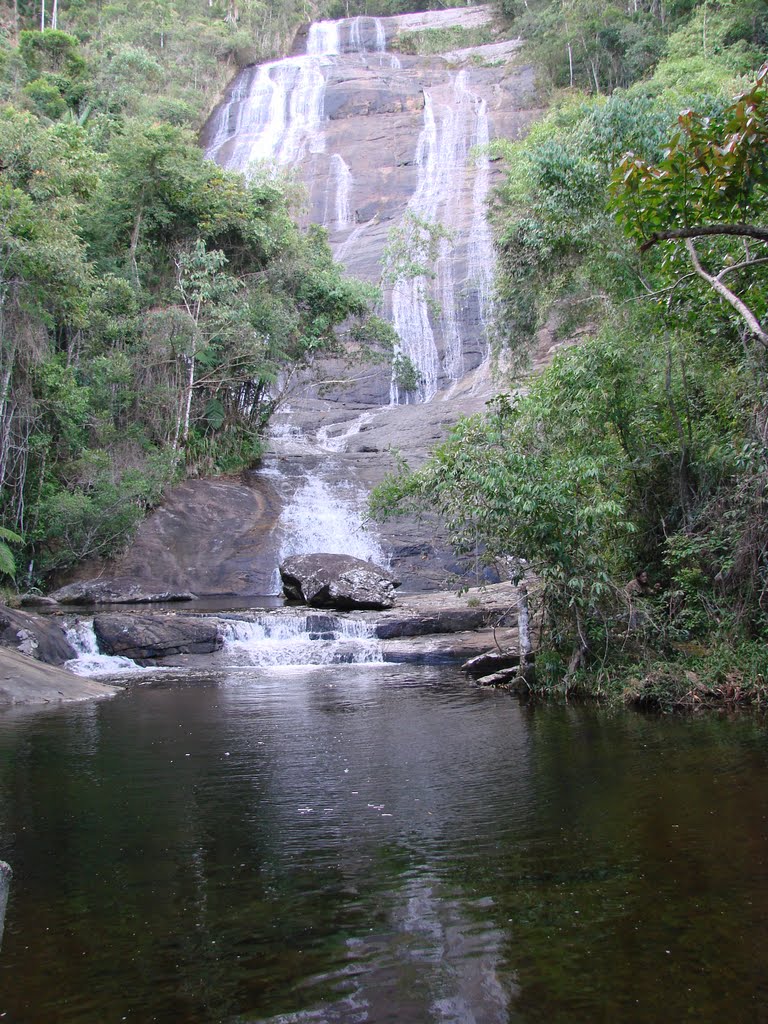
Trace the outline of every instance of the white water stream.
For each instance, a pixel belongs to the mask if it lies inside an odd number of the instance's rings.
[[[140,667],[135,661],[126,657],[108,655],[100,653],[92,619],[79,620],[64,632],[77,657],[66,662],[64,667],[80,676],[91,677],[139,674],[158,670]]]
[[[221,618],[219,626],[225,647],[216,656],[217,668],[253,666],[281,666],[378,663],[383,661],[381,645],[367,621],[319,610],[306,612],[280,611],[258,614],[247,620]],[[77,655],[64,665],[69,670],[85,677],[120,677],[153,674],[172,670],[155,666],[140,666],[130,658],[100,654],[92,620],[82,619],[66,631],[66,636]]]
[[[227,665],[260,665],[264,666],[315,665],[349,663],[379,663],[383,661],[381,646],[368,622],[319,611],[306,613],[274,613],[258,616],[252,621],[228,620],[223,627],[225,645],[222,657]]]
[[[461,296],[462,283],[456,280],[457,257],[456,250],[461,241],[462,213],[468,174],[472,169],[469,153],[472,145],[487,146],[489,134],[487,104],[471,91],[466,70],[462,69],[454,76],[451,95],[437,106],[431,93],[424,91],[424,125],[418,141],[415,157],[418,173],[417,186],[408,204],[408,210],[417,220],[443,228],[449,235],[440,239],[438,259],[434,269],[434,282],[426,276],[398,280],[392,292],[392,315],[395,328],[400,338],[402,352],[418,369],[421,378],[415,400],[429,402],[441,387],[455,383],[464,373]],[[466,290],[487,294],[493,277],[494,257],[492,239],[486,216],[486,203],[490,181],[490,165],[486,154],[482,152],[477,161],[472,192],[472,224],[467,253],[469,273]],[[393,405],[409,399],[393,380],[391,398]],[[434,327],[436,320],[440,326],[443,355],[439,351]],[[484,311],[488,299],[478,297],[477,303]]]
[[[355,148],[362,136],[353,118],[367,116],[375,139],[378,114],[401,102],[400,95],[413,97],[414,60],[386,53],[387,35],[396,30],[387,19],[359,17],[314,23],[309,29],[305,54],[271,62],[242,73],[217,113],[207,154],[225,166],[250,176],[267,166],[297,167],[310,185],[314,216],[331,232],[337,258],[354,262],[361,252],[378,252],[383,244],[382,217],[375,204],[377,192],[366,176],[377,172],[376,158]],[[430,401],[448,391],[487,350],[484,334],[490,310],[494,257],[485,211],[490,184],[490,163],[485,151],[490,135],[487,101],[473,85],[474,69],[453,70],[447,66],[425,72],[422,122],[411,157],[405,147],[401,163],[393,163],[388,140],[381,164],[413,181],[410,198],[398,184],[392,193],[403,200],[399,213],[385,215],[396,225],[402,214],[445,230],[431,274],[399,280],[383,302],[399,337],[399,352],[413,363],[420,380],[416,391],[404,391],[394,378],[389,391],[390,405]],[[285,421],[272,425],[272,453],[262,472],[272,478],[283,502],[276,528],[279,561],[290,555],[320,551],[349,554],[385,566],[388,554],[363,522],[367,495],[344,468],[345,436],[320,427],[298,436]],[[411,131],[421,102],[409,100],[402,130]],[[347,427],[350,436],[377,413],[368,409]],[[275,571],[272,592],[280,593],[279,574]],[[349,84],[360,82],[361,103]]]

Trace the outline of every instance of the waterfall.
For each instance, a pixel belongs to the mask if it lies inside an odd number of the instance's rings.
[[[218,113],[213,138],[206,151],[206,156],[251,177],[260,165],[272,163],[287,166],[297,164],[307,152],[321,152],[325,144],[321,127],[324,117],[325,67],[340,50],[340,22],[326,21],[314,23],[309,29],[306,55],[269,62],[240,75]]]
[[[386,49],[386,35],[382,19],[363,16],[359,16],[352,19],[349,30],[350,50],[355,53],[383,53]]]
[[[363,517],[366,495],[348,483],[328,482],[315,473],[307,473],[282,512],[277,526],[282,536],[280,547],[280,562],[289,555],[319,552],[346,554],[380,565],[386,565],[387,557],[376,539],[364,526]]]
[[[421,220],[455,230],[458,205],[464,180],[467,151],[465,127],[466,109],[471,98],[466,83],[466,73],[463,69],[455,76],[451,100],[445,104],[438,124],[431,94],[424,92],[424,125],[417,144],[416,161],[418,172],[417,186],[408,204],[408,210]],[[403,353],[414,363],[420,374],[418,401],[429,401],[438,390],[441,372],[440,362],[434,335],[429,299],[430,284],[425,276],[398,281],[393,290],[392,300],[393,322],[400,339]],[[449,379],[456,380],[463,369],[452,263],[453,240],[440,239],[434,291],[440,306],[439,314],[446,353],[443,371]],[[399,400],[399,390],[394,383],[391,397],[395,405]]]
[[[340,154],[336,153],[331,156],[328,183],[326,189],[325,213],[323,223],[325,227],[337,230],[352,226],[351,200],[352,178],[351,169]],[[334,196],[332,204],[330,196]]]
[[[308,35],[306,51],[308,55],[338,55],[340,51],[340,21],[320,21],[311,24]]]
[[[374,636],[372,627],[365,621],[317,611],[308,613],[276,613],[261,615],[250,621],[228,620],[223,623],[224,649],[222,653],[227,665],[312,665],[383,662],[381,644]]]
[[[93,627],[93,620],[80,620],[65,630],[67,640],[77,655],[65,663],[65,668],[81,676],[92,677],[120,674],[137,674],[158,670],[140,667],[135,661],[126,657],[105,655],[99,652],[97,639]]]
[[[307,152],[322,152],[324,148],[323,124],[327,66],[343,51],[356,53],[383,52],[386,48],[386,32],[380,19],[358,17],[344,21],[319,21],[310,26],[305,55],[270,62],[241,73],[217,114],[212,138],[205,155],[250,177],[265,163],[292,166],[300,162]],[[349,42],[342,46],[342,27],[347,31]]]
[[[493,287],[495,268],[495,253],[491,229],[488,222],[486,209],[490,185],[490,161],[488,153],[490,134],[486,99],[481,99],[478,104],[475,143],[475,174],[473,190],[473,217],[468,246],[468,270],[469,286],[476,292],[479,318],[483,328],[487,328],[491,316]]]
[[[386,40],[394,29],[390,20],[362,16],[312,24],[308,33],[305,53],[243,71],[209,128],[209,154],[223,165],[252,175],[260,165],[296,166],[308,188],[310,217],[328,229],[336,258],[368,280],[375,279],[377,259],[385,246],[389,223],[416,228],[420,221],[446,230],[447,237],[438,240],[432,273],[398,280],[382,300],[397,335],[396,353],[410,361],[418,374],[417,388],[406,390],[395,372],[389,386],[389,403],[429,402],[479,364],[486,352],[485,330],[492,309],[493,245],[485,214],[492,170],[486,149],[490,137],[488,96],[500,96],[497,71],[480,67],[455,69],[438,59],[425,63],[421,88],[424,107],[419,120],[420,97],[414,88],[415,62],[386,52]],[[345,441],[334,429],[343,417],[323,411],[316,421],[310,409],[323,409],[324,395],[311,390],[308,408],[297,410],[297,422],[307,424],[306,444],[299,451],[295,437],[280,439],[273,429],[275,460],[262,471],[272,478],[283,505],[272,538],[280,557],[315,551],[346,553],[384,565],[388,557],[363,523],[364,491],[352,482],[368,471],[345,453]],[[387,401],[379,370],[355,382],[353,402],[368,406]],[[335,390],[330,400],[345,403]],[[273,593],[281,590],[275,575]]]
[[[222,163],[229,169],[240,171],[247,176],[252,176],[261,165],[273,163],[290,165],[300,160],[308,146],[312,151],[322,148],[323,137],[319,129],[322,121],[325,80],[318,58],[298,57],[263,65],[241,86],[236,86],[219,115],[218,128],[205,155]]]

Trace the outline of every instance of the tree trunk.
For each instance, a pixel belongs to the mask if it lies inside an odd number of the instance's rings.
[[[140,285],[136,254],[140,236],[143,214],[143,205],[139,206],[132,231],[129,252],[130,262],[136,285]],[[143,192],[140,201],[143,204]]]
[[[197,344],[197,328],[192,333],[192,346],[189,361],[187,388],[184,411],[183,426],[181,434],[181,440],[184,445],[188,439],[191,414],[191,408],[192,398],[195,381],[195,363]]]
[[[518,620],[519,654],[518,676],[525,677],[531,652],[530,621],[527,586],[523,580],[518,585],[517,595],[518,599]]]

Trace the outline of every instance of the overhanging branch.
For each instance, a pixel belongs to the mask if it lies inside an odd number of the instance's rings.
[[[756,316],[743,301],[730,290],[721,280],[721,275],[712,275],[705,270],[700,261],[692,237],[687,237],[686,246],[696,273],[712,287],[715,291],[719,295],[735,309],[748,325],[750,330],[764,346],[768,348],[768,334],[762,328]]]
[[[644,252],[660,241],[679,239],[689,239],[706,236],[737,236],[754,238],[761,241],[768,242],[768,228],[747,224],[719,224],[715,225],[705,225],[687,228],[681,228],[655,232],[640,247],[640,251]]]

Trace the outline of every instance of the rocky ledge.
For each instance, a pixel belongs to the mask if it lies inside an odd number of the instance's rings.
[[[112,578],[78,581],[61,588],[48,596],[54,601],[60,604],[79,605],[104,604],[126,604],[180,602],[194,600],[195,595],[188,591],[179,590],[156,591],[145,588],[135,580],[127,577]]]
[[[81,677],[64,669],[44,663],[10,648],[0,647],[0,706],[46,704],[75,701],[112,696],[119,688],[112,685]]]
[[[181,654],[212,654],[224,645],[219,618],[205,616],[103,614],[94,617],[94,629],[101,652],[110,655],[121,656],[140,661],[170,657]]]
[[[357,558],[346,555],[327,553],[316,553],[291,556],[281,563],[279,569],[285,595],[290,600],[316,607],[334,608],[343,611],[357,609],[387,609],[393,606],[395,599],[395,588],[400,587],[400,582],[386,570]]]

